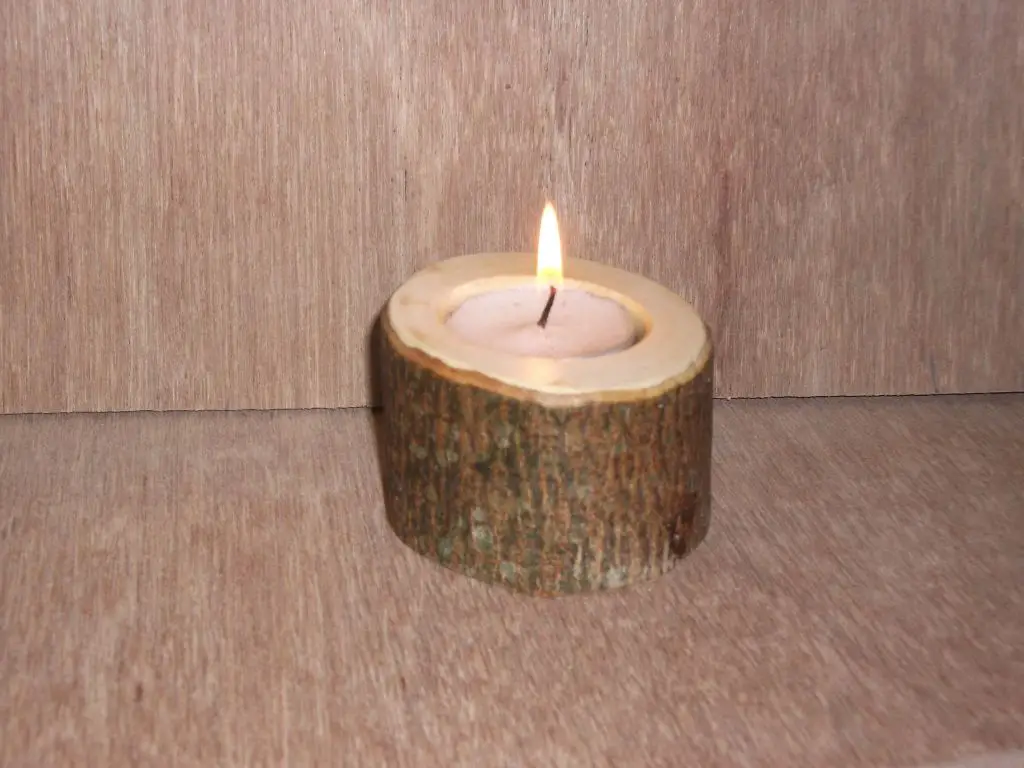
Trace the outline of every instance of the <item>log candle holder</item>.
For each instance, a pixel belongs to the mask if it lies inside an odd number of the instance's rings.
[[[384,417],[382,454],[386,512],[394,532],[411,549],[461,574],[530,594],[552,596],[621,587],[663,575],[702,541],[710,525],[713,354],[710,333],[695,311],[672,292],[640,276],[590,261],[569,260],[560,289],[581,294],[574,306],[567,296],[562,321],[554,288],[538,284],[532,254],[484,254],[447,259],[416,274],[392,296],[381,318],[381,383]],[[635,338],[610,342],[613,351],[579,356],[542,353],[559,327],[572,327],[572,305],[583,315],[575,319],[596,334],[602,310],[588,311],[586,301],[612,301],[632,319]],[[547,302],[551,322],[535,333],[515,317],[538,318]],[[524,332],[542,351],[529,356],[507,349],[524,345]],[[600,347],[602,342],[583,334],[583,346]],[[474,298],[484,302],[487,311],[469,311]]]

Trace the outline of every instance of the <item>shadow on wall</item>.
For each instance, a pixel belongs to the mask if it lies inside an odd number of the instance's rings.
[[[382,334],[381,317],[386,307],[382,308],[375,316],[367,334],[366,347],[366,370],[377,456],[380,473],[384,474],[384,436],[383,405],[381,385],[381,338]]]
[[[370,407],[376,411],[381,410],[382,404],[380,374],[381,317],[386,308],[386,304],[375,314],[367,334],[365,349],[366,353],[365,366]]]
[[[371,397],[371,421],[373,430],[378,470],[382,493],[388,494],[388,460],[386,448],[386,427],[383,403],[382,362],[382,315],[386,311],[387,303],[377,313],[368,331],[366,349],[366,365],[368,384]],[[397,536],[385,504],[385,517],[390,531]]]

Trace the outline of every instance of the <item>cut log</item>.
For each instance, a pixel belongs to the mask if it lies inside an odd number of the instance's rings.
[[[529,594],[550,596],[621,587],[662,575],[704,539],[710,523],[713,359],[710,335],[701,322],[698,343],[680,346],[697,352],[666,367],[668,378],[634,389],[577,391],[559,394],[513,385],[469,368],[451,366],[452,349],[430,349],[430,339],[444,336],[432,329],[410,334],[402,308],[410,303],[408,294],[392,299],[381,318],[380,381],[384,413],[382,464],[388,520],[398,537],[413,550],[467,576]],[[603,266],[588,280],[616,280]],[[419,349],[405,342],[402,335],[419,339]],[[632,297],[649,309],[653,303],[641,295]],[[645,355],[662,354],[652,342]],[[650,327],[659,327],[656,305]]]

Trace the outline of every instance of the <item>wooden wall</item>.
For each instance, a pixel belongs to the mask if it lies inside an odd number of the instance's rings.
[[[712,324],[718,344],[718,393],[727,396],[799,395],[1024,390],[1024,4],[1018,0],[591,0],[571,2],[281,0],[0,0],[0,411],[250,408],[362,405],[368,403],[366,340],[374,315],[401,281],[430,261],[465,252],[534,249],[544,199],[556,201],[566,251],[641,271],[692,299]]]

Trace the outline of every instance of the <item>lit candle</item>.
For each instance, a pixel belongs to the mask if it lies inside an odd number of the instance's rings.
[[[495,290],[469,297],[446,320],[450,329],[473,344],[516,355],[552,358],[589,357],[623,350],[634,344],[642,328],[625,307],[613,299],[597,295],[579,287],[564,288],[561,246],[554,207],[549,203],[543,213],[538,247],[536,284],[516,286]]]
[[[511,386],[531,390],[535,399],[554,404],[583,401],[601,393],[655,389],[689,372],[711,344],[704,323],[692,306],[663,286],[641,276],[594,261],[562,257],[556,226],[543,225],[537,254],[499,253],[460,256],[430,265],[401,286],[390,299],[386,315],[397,339],[411,348],[418,349],[457,370],[477,373]],[[537,324],[550,295],[550,285],[558,290],[545,328]]]
[[[380,381],[384,410],[382,466],[388,520],[399,538],[416,551],[462,574],[532,594],[553,595],[619,587],[662,575],[703,541],[709,527],[713,355],[710,333],[695,309],[672,291],[644,277],[590,260],[562,257],[553,207],[545,210],[537,254],[470,254],[435,263],[414,275],[393,294],[381,316]]]

